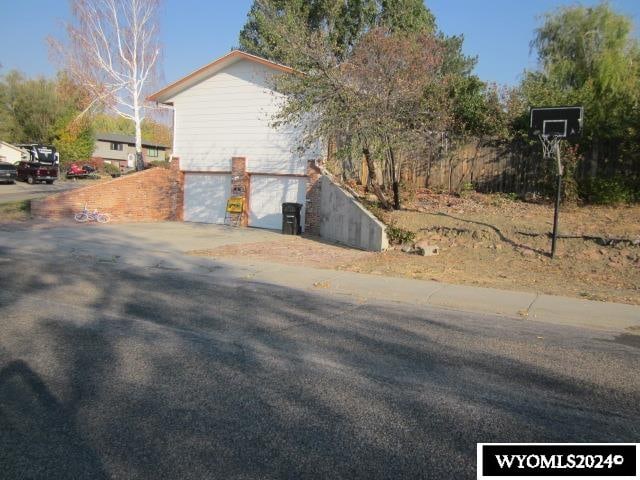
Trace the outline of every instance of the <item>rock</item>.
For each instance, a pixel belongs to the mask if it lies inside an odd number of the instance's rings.
[[[431,256],[439,254],[439,247],[436,245],[428,244],[426,241],[416,242],[415,247],[417,253],[423,256]]]
[[[533,256],[535,253],[532,249],[526,248],[519,248],[518,251],[524,256]]]
[[[500,244],[496,244],[495,247],[496,250],[502,250],[503,248],[504,247]]]
[[[415,249],[414,245],[410,243],[403,243],[401,247],[401,251],[405,253],[413,253]]]

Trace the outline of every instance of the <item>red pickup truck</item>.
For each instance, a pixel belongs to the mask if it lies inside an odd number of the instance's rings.
[[[58,169],[57,165],[45,164],[34,162],[20,161],[17,167],[17,176],[18,180],[25,181],[30,184],[40,181],[44,181],[48,184],[52,184],[58,177]]]
[[[17,168],[17,178],[30,184],[40,181],[44,181],[48,184],[52,184],[58,177],[58,173],[59,157],[54,146],[35,144],[19,144],[18,146],[23,152],[23,160],[18,163]]]

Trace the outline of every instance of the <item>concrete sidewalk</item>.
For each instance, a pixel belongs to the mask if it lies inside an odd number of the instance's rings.
[[[327,294],[349,296],[357,301],[378,302],[396,302],[437,307],[475,313],[497,314],[524,320],[528,319],[562,325],[569,325],[608,330],[640,331],[640,307],[631,305],[591,301],[564,297],[449,284],[427,281],[397,278],[261,262],[236,260],[232,262],[218,259],[193,258],[183,262],[171,262],[174,268],[193,270],[206,271],[214,265],[224,265],[225,275],[230,271],[246,279],[297,289],[302,289]]]
[[[7,250],[6,254],[13,256],[11,251],[35,254],[47,254],[55,244],[57,250],[65,249],[77,256],[88,255],[100,261],[146,268],[173,269],[200,275],[227,276],[324,294],[347,296],[357,301],[376,302],[397,302],[470,312],[504,315],[523,321],[530,320],[608,330],[625,330],[629,333],[640,332],[640,306],[590,301],[572,298],[467,286],[446,284],[437,282],[389,277],[241,259],[210,258],[185,255],[186,251],[211,248],[225,244],[271,240],[277,240],[280,234],[268,231],[252,229],[243,230],[212,226],[167,223],[162,224],[129,224],[90,228],[67,226],[37,231],[30,230],[5,232],[0,236],[0,248]]]

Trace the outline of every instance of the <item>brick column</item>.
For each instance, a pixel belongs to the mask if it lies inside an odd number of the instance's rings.
[[[232,176],[231,195],[235,197],[244,197],[244,208],[241,221],[241,226],[248,226],[249,193],[250,189],[250,177],[246,170],[246,157],[232,157]]]
[[[179,157],[173,157],[170,161],[170,169],[173,175],[172,189],[173,205],[173,218],[177,221],[183,221],[184,201],[184,172],[180,171],[180,161]]]
[[[306,193],[305,228],[305,233],[315,235],[320,235],[320,212],[321,190],[321,182],[319,181],[322,175],[321,170],[314,160],[309,160],[307,166],[307,175],[308,177]]]

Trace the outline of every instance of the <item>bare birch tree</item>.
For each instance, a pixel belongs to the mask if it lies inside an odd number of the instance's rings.
[[[89,91],[92,99],[89,107],[102,106],[135,123],[136,169],[142,169],[142,142],[141,125],[147,111],[145,99],[150,87],[157,76],[160,51],[158,21],[159,0],[71,0],[71,8],[74,19],[67,27],[68,42],[51,41],[54,51],[60,55],[71,78]]]

